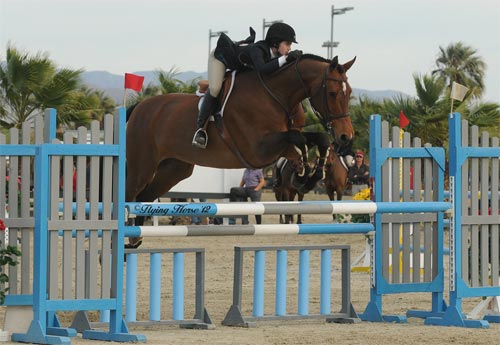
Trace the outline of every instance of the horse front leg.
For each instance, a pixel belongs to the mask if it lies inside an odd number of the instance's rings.
[[[327,160],[329,154],[330,146],[329,139],[327,134],[323,132],[316,132],[312,133],[304,133],[306,140],[309,145],[315,145],[318,152],[317,156],[318,156],[314,166],[312,175],[310,176],[304,189],[308,191],[312,190],[315,186],[317,182],[325,178],[325,164]]]
[[[318,147],[319,155],[319,157],[316,164],[315,169],[315,174],[317,174],[321,177],[317,180],[324,179],[325,173],[325,163],[327,159],[329,152],[330,149],[328,145],[328,147]]]
[[[313,172],[309,178],[305,186],[305,190],[309,191],[313,189],[318,181],[319,181],[325,178],[325,163],[329,153],[329,149],[327,146],[326,150],[319,150],[319,157],[316,162],[314,169],[313,167]]]

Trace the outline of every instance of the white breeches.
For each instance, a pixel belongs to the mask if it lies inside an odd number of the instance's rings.
[[[214,52],[212,51],[209,57],[208,62],[208,75],[210,95],[213,97],[217,97],[219,95],[222,85],[226,69],[226,66],[220,61],[214,57]]]

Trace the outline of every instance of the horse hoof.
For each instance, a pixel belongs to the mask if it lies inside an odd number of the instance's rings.
[[[295,174],[293,174],[291,180],[292,186],[296,189],[300,191],[303,187],[305,184],[307,180],[307,175],[303,176],[305,177],[300,177]]]
[[[315,183],[320,180],[324,179],[324,173],[322,169],[316,169],[313,174],[309,177],[309,181],[314,181],[314,183]]]
[[[125,249],[137,249],[142,243],[142,239],[138,240],[138,241],[125,244]]]

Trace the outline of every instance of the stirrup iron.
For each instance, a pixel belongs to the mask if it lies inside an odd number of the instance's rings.
[[[195,133],[195,134],[192,141],[192,145],[196,147],[201,149],[205,149],[207,145],[208,141],[208,136],[206,132],[203,128],[199,128]],[[204,143],[197,141],[197,139],[203,139],[204,141]]]

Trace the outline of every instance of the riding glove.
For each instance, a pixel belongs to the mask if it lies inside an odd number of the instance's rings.
[[[301,50],[292,50],[294,51],[290,51],[286,59],[287,63],[291,62],[297,59],[303,54]]]

